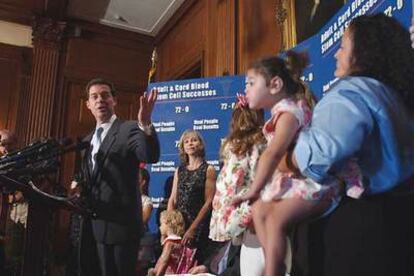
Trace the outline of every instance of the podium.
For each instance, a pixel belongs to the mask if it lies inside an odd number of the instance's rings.
[[[62,197],[49,194],[40,190],[31,180],[27,184],[18,181],[9,177],[0,175],[0,187],[5,187],[10,190],[16,190],[20,191],[25,194],[25,198],[29,198],[31,201],[35,201],[45,206],[51,207],[57,209],[64,209],[84,215],[92,215],[86,207],[82,207],[79,201],[74,198]]]
[[[49,232],[53,213],[63,209],[81,214],[84,216],[94,216],[88,210],[79,197],[73,197],[69,198],[55,195],[47,192],[47,190],[38,186],[46,184],[49,188],[61,187],[52,183],[56,183],[56,174],[60,168],[60,164],[61,156],[69,152],[75,152],[79,155],[82,150],[86,149],[90,146],[89,142],[83,142],[80,138],[75,141],[69,138],[56,139],[50,138],[39,138],[21,149],[10,152],[6,155],[0,158],[0,189],[14,192],[19,191],[23,193],[25,199],[29,204],[26,232],[25,237],[23,261],[20,275],[27,276],[40,276],[45,275],[47,264],[46,252],[48,252],[48,243],[51,232]]]
[[[23,258],[23,262],[21,265],[21,276],[38,276],[45,275],[45,258],[47,251],[50,224],[53,212],[63,209],[80,214],[84,216],[92,216],[93,214],[86,207],[82,205],[78,197],[70,198],[57,196],[49,194],[41,190],[31,181],[27,181],[27,183],[23,183],[17,180],[4,175],[0,175],[0,188],[4,187],[8,190],[13,191],[17,190],[22,192],[29,203],[29,211],[25,239],[26,239]]]

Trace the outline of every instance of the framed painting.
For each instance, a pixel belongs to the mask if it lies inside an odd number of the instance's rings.
[[[283,22],[283,48],[286,49],[290,48],[316,34],[329,20],[348,0],[280,0],[280,3],[282,11],[277,17],[279,16],[283,17],[281,21]],[[278,18],[279,22],[282,18]]]

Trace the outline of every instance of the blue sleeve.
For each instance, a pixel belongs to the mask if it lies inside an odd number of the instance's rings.
[[[303,175],[312,179],[317,182],[322,183],[329,175],[331,168],[343,160],[352,156],[359,150],[365,138],[371,131],[373,123],[369,108],[366,104],[356,92],[348,91],[343,91],[337,92],[331,91],[316,105],[312,118],[311,126],[302,130],[298,138],[294,153],[299,169]]]

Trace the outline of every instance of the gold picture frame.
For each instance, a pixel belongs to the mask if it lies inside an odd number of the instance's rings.
[[[277,5],[276,18],[277,23],[280,24],[282,33],[282,49],[285,50],[293,47],[297,45],[298,41],[297,24],[297,7],[304,7],[307,5],[303,5],[306,0],[279,0]],[[336,10],[329,11],[334,13],[326,19],[325,24],[337,11],[339,6],[340,9],[345,3],[346,5],[347,0],[325,0],[330,1],[329,3],[332,7],[333,2],[337,2],[333,5]],[[325,1],[321,0],[311,0],[314,1],[312,4],[316,2],[320,3]],[[304,8],[304,10],[309,11],[308,7]],[[302,41],[304,40],[302,37]]]

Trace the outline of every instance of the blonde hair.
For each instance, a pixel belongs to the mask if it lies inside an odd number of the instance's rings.
[[[188,164],[189,160],[188,155],[185,153],[184,148],[184,141],[188,136],[192,135],[196,136],[199,141],[200,141],[200,145],[196,153],[198,157],[205,158],[205,144],[203,139],[201,135],[198,131],[188,129],[183,132],[183,133],[180,138],[179,143],[179,155],[180,159],[183,164]]]
[[[185,223],[184,218],[180,211],[176,210],[172,210],[170,211],[166,210],[160,213],[160,223],[162,224],[164,223],[167,227],[171,233],[177,235],[181,237],[184,235],[185,231]]]

